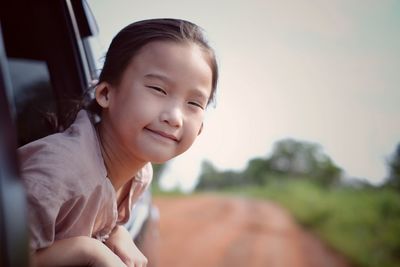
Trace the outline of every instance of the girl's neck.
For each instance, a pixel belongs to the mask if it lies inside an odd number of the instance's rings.
[[[124,184],[130,180],[137,174],[139,170],[145,166],[146,162],[139,161],[136,159],[131,157],[127,150],[113,140],[117,140],[106,127],[102,126],[101,122],[96,125],[96,130],[98,134],[102,156],[107,170],[107,175],[111,182],[115,190],[118,191]]]

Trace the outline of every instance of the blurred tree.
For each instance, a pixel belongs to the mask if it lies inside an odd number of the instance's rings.
[[[266,174],[271,172],[270,161],[266,159],[256,158],[251,160],[250,160],[244,172],[244,176],[247,180],[248,178],[248,183],[259,185],[264,185],[267,181],[267,176]]]
[[[277,142],[274,146],[274,148],[269,160],[270,160],[271,169],[273,170],[291,175],[298,175],[309,174],[313,170],[315,170],[318,160],[321,157],[318,145],[304,142],[297,141],[292,139],[285,139]]]
[[[257,158],[250,160],[246,168],[243,172],[226,171],[220,173],[209,161],[204,161],[201,168],[201,172],[196,190],[213,189],[219,189],[230,186],[255,185],[263,185],[267,183],[269,179],[273,179],[277,177],[286,177],[290,179],[297,178],[305,178],[312,179],[317,183],[323,186],[329,186],[339,181],[342,174],[342,170],[334,164],[332,160],[326,155],[322,151],[321,147],[317,144],[289,139],[284,139],[276,143],[270,157],[265,159],[261,158]]]
[[[387,185],[391,186],[397,189],[398,190],[400,190],[400,143],[399,143],[396,148],[392,156],[391,157],[388,162],[389,171],[389,175]]]
[[[241,185],[245,183],[243,176],[239,173],[233,171],[229,171],[219,172],[210,161],[203,161],[201,168],[201,172],[198,183],[196,186],[196,190],[215,190],[222,189],[228,187]]]
[[[321,148],[318,144],[290,139],[283,139],[275,144],[273,151],[269,159],[269,166],[271,171],[297,177],[307,177],[315,179],[316,182],[322,185],[327,186],[339,180],[343,171],[334,164],[332,160],[327,155],[323,153]]]
[[[219,174],[218,172],[212,163],[208,161],[203,161],[201,167],[201,173],[200,175],[198,184],[196,186],[196,190],[215,189],[217,189],[218,185],[218,178]]]
[[[154,164],[154,163],[152,164],[153,168],[153,180],[151,184],[152,188],[155,189],[159,189],[160,181],[161,176],[165,169],[166,169],[167,163],[159,164]]]

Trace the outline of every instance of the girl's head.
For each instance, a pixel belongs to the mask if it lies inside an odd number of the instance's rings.
[[[186,21],[171,19],[153,19],[134,23],[121,30],[114,38],[106,55],[105,63],[96,88],[96,99],[101,115],[101,133],[108,135],[108,140],[112,140],[114,147],[120,147],[131,156],[142,161],[163,162],[184,152],[190,147],[202,129],[205,109],[214,98],[218,74],[217,64],[213,50],[207,44],[200,28],[192,23]]]
[[[115,85],[119,83],[123,72],[131,60],[132,60],[142,47],[151,42],[160,41],[167,41],[179,43],[195,44],[202,49],[212,71],[212,89],[208,104],[215,100],[215,95],[218,77],[218,67],[215,54],[213,50],[209,45],[200,27],[188,21],[177,19],[150,19],[133,23],[122,29],[113,39],[106,55],[104,65],[99,78],[99,83],[106,81],[107,82]]]

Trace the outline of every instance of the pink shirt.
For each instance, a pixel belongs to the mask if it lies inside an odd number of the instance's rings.
[[[128,192],[121,197],[122,201],[117,208],[116,192],[108,178],[95,129],[86,111],[80,110],[74,123],[64,132],[51,135],[28,144],[18,149],[21,165],[21,173],[26,189],[30,221],[29,226],[31,237],[31,250],[35,250],[49,246],[56,240],[79,236],[89,236],[104,241],[108,236],[116,224],[122,224],[128,221],[132,207],[150,183],[152,178],[152,168],[150,162],[139,173],[123,186],[122,192]]]

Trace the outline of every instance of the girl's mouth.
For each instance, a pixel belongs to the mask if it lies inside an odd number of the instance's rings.
[[[175,135],[171,134],[161,131],[151,129],[147,128],[145,128],[145,129],[153,134],[160,136],[167,139],[171,140],[175,142],[179,142],[178,138]]]

